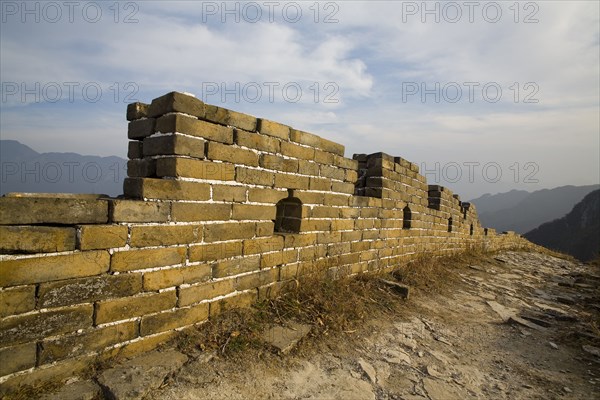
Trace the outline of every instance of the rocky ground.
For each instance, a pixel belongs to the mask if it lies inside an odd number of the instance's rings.
[[[286,355],[256,350],[240,352],[234,357],[225,357],[217,352],[201,351],[182,357],[171,348],[133,373],[111,369],[92,383],[79,383],[78,398],[88,390],[89,398],[100,397],[97,382],[105,384],[105,393],[112,390],[115,398],[176,399],[402,399],[406,400],[495,399],[600,399],[600,340],[597,323],[600,315],[600,275],[591,267],[539,253],[504,252],[452,270],[459,277],[452,289],[434,295],[412,290],[410,300],[404,301],[402,314],[370,319],[356,329],[335,334],[305,339]],[[179,360],[171,367],[171,374],[157,365],[166,358]],[[159,371],[157,384],[149,380],[150,370]],[[126,388],[118,388],[119,375]],[[55,398],[66,398],[64,393]]]

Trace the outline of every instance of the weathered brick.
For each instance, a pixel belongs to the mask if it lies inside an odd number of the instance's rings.
[[[134,102],[136,103],[131,103],[127,105],[126,117],[128,121],[131,121],[147,117],[147,114],[149,106],[150,105],[139,102]]]
[[[322,205],[324,200],[324,195],[323,193],[303,191],[294,191],[293,196],[299,199],[304,204],[311,204]]]
[[[335,192],[349,194],[354,194],[355,187],[354,184],[345,182],[339,182],[336,181],[332,182],[332,189],[331,187],[332,192]]]
[[[212,242],[229,240],[240,239],[254,238],[256,227],[255,223],[249,222],[245,222],[243,223],[237,223],[209,224],[205,226],[204,241],[207,242]]]
[[[227,163],[218,163],[182,158],[161,158],[157,160],[156,174],[160,177],[186,177],[199,179],[220,180],[234,180],[234,165]]]
[[[286,156],[306,160],[314,160],[315,150],[314,148],[301,146],[291,142],[281,142],[281,153]]]
[[[203,221],[212,221],[221,220],[225,221],[230,219],[232,206],[231,204],[213,203],[185,203],[177,202],[172,205],[172,216],[173,221],[180,222]]]
[[[76,232],[74,228],[70,228],[37,226],[0,226],[0,253],[30,253],[53,252],[74,250],[76,242]]]
[[[124,182],[124,194],[129,197],[140,199],[149,198],[147,199],[176,200],[208,200],[210,197],[210,185],[206,183],[193,182],[177,180],[165,179],[137,178],[126,178]]]
[[[41,349],[39,359],[40,364],[45,364],[61,360],[67,358],[72,358],[85,353],[102,350],[107,347],[133,339],[138,336],[138,329],[136,321],[130,321],[119,324],[91,329],[84,332],[71,335],[67,335],[42,341]]]
[[[320,168],[320,174],[322,177],[326,177],[343,181],[345,177],[345,170],[341,168],[333,166],[327,165],[321,165]]]
[[[198,285],[194,285],[180,288],[179,293],[179,307],[183,307],[192,304],[205,300],[214,298],[220,296],[226,295],[234,291],[233,283],[232,279],[203,283]]]
[[[136,159],[134,160],[128,160],[127,165],[127,176],[132,177],[152,177],[156,176],[156,160],[152,159]]]
[[[343,156],[345,150],[344,146],[320,137],[316,135],[294,129],[292,129],[290,133],[290,140],[322,150],[342,156]]]
[[[194,246],[190,246],[189,253],[189,258],[191,262],[202,261],[213,261],[242,255],[242,241],[234,241],[236,242],[213,243]]]
[[[261,154],[259,160],[259,164],[261,167],[278,171],[295,173],[299,171],[298,170],[299,161],[295,159],[284,158],[278,155],[265,154]]]
[[[116,248],[125,246],[128,236],[128,227],[123,225],[81,225],[79,233],[79,248],[82,250],[90,250]]]
[[[27,343],[9,347],[0,348],[0,376],[4,376],[16,372],[25,370],[34,367],[36,363],[37,346],[36,343]]]
[[[315,161],[321,164],[329,165],[333,165],[334,159],[334,154],[332,153],[326,152],[316,149],[315,152]]]
[[[213,160],[217,160],[257,167],[258,165],[258,154],[250,150],[214,142],[209,142],[207,149],[207,158]]]
[[[256,236],[259,237],[268,236],[272,236],[274,232],[274,222],[272,221],[262,221],[256,223]]]
[[[139,159],[143,157],[143,143],[140,141],[130,141],[128,144],[128,151],[127,155],[129,159]]]
[[[355,172],[358,168],[358,161],[341,156],[336,155],[335,157],[334,155],[334,165],[345,169],[355,170]]]
[[[253,255],[250,256],[217,262],[213,264],[213,277],[220,278],[228,276],[235,275],[260,269],[260,255]]]
[[[312,190],[327,191],[331,190],[331,186],[332,184],[331,180],[326,178],[310,177],[309,184],[309,189]]]
[[[92,320],[93,306],[90,304],[70,308],[54,310],[40,313],[28,314],[5,318],[0,321],[0,342],[5,346],[29,342],[51,336],[75,331],[79,329],[84,329],[92,326]]]
[[[292,189],[309,189],[309,177],[305,176],[295,175],[291,174],[275,173],[275,187],[281,188]]]
[[[269,186],[273,186],[274,177],[274,173],[260,170],[241,167],[236,167],[236,171],[235,180],[241,183],[258,185]]]
[[[276,138],[252,132],[248,132],[240,129],[236,129],[234,134],[235,136],[235,143],[241,146],[247,147],[252,149],[264,151],[274,153],[278,153],[280,149],[280,141]]]
[[[179,308],[173,311],[168,311],[157,314],[142,317],[140,325],[140,335],[144,336],[179,328],[202,322],[208,319],[209,313],[209,303],[204,303],[192,307],[184,308]]]
[[[358,172],[355,170],[346,170],[345,173],[345,181],[349,182],[350,183],[355,184],[358,179]]]
[[[257,254],[265,252],[269,252],[282,250],[284,246],[284,240],[283,236],[274,236],[269,238],[260,238],[244,240],[243,243],[243,249],[244,255]]]
[[[140,292],[142,288],[142,278],[140,273],[134,274],[104,275],[96,277],[73,279],[40,284],[38,296],[39,296],[39,307],[44,308],[66,306],[77,304],[94,302],[111,298],[131,296]]]
[[[287,250],[272,253],[262,254],[260,264],[261,269],[268,268],[279,265],[291,263],[297,261],[298,253],[296,249],[285,249]]]
[[[110,220],[112,222],[167,222],[170,211],[170,202],[164,202],[141,201],[129,200],[110,200],[111,205]]]
[[[108,219],[108,204],[106,200],[99,199],[100,195],[39,194],[27,194],[15,193],[0,197],[0,225],[54,224],[65,224],[106,223]]]
[[[193,96],[187,94],[176,92],[171,92],[160,97],[153,99],[147,111],[149,117],[154,117],[175,112],[192,115],[199,118],[203,118],[205,115],[205,104],[200,100]]]
[[[212,200],[217,201],[240,202],[244,202],[246,199],[246,192],[247,188],[244,186],[222,185],[214,184],[212,186]]]
[[[111,271],[117,271],[122,272],[126,271],[146,269],[172,265],[182,264],[185,259],[185,248],[181,247],[167,248],[150,249],[123,251],[116,252],[112,254],[111,263]]]
[[[191,137],[178,134],[173,134],[166,136],[146,137],[143,142],[143,156],[168,155],[179,155],[188,156],[196,158],[205,158],[205,145],[206,141],[204,139]]]
[[[144,273],[144,289],[148,291],[156,291],[160,289],[205,281],[211,278],[211,267],[207,264],[199,264],[201,265],[185,266],[153,271]]]
[[[251,202],[272,203],[276,203],[280,200],[289,196],[287,190],[281,190],[266,188],[248,188],[248,200]]]
[[[249,289],[256,288],[278,281],[279,277],[279,268],[272,268],[270,269],[264,270],[254,273],[242,276],[234,279],[234,286],[236,290],[243,291]]]
[[[257,118],[253,116],[211,105],[205,105],[206,109],[206,113],[204,119],[224,125],[232,126],[249,131],[255,131],[257,124]]]
[[[324,231],[329,231],[331,227],[331,220],[313,219],[307,219],[302,221],[301,228],[301,232]]]
[[[325,193],[324,196],[324,204],[326,205],[343,206],[348,206],[350,200],[352,196],[348,196],[340,194],[330,193]]]
[[[161,311],[173,308],[176,304],[177,298],[175,290],[165,291],[166,292],[144,294],[137,296],[103,301],[96,304],[95,325],[136,317]]]
[[[212,141],[228,144],[233,144],[233,128],[219,125],[204,121],[182,114],[170,114],[157,118],[155,131],[163,133],[180,133],[192,136],[200,137]]]
[[[274,220],[276,212],[276,206],[257,205],[239,204],[234,204],[233,209],[232,218],[236,220]]]
[[[142,139],[151,135],[154,134],[155,130],[156,120],[153,118],[146,118],[142,119],[134,120],[128,123],[128,139]]]
[[[311,217],[316,218],[339,218],[340,216],[340,209],[336,207],[322,206],[315,206],[311,211]]]
[[[6,317],[6,316],[18,314],[30,311],[34,309],[36,300],[35,295],[35,286],[31,285],[32,286],[23,286],[11,288],[7,288],[0,292],[0,318]]]
[[[313,233],[309,233],[307,234],[305,233],[303,234],[285,235],[285,248],[291,248],[302,247],[315,245],[317,241],[317,235]]]
[[[173,225],[159,225],[157,226],[135,226],[131,227],[130,245],[134,247],[163,246],[177,244],[186,244],[200,241],[202,237],[202,226],[186,225],[181,226]]]
[[[210,316],[213,317],[219,314],[228,310],[240,308],[247,308],[251,306],[257,299],[257,290],[251,290],[251,291],[239,293],[210,303]]]
[[[305,175],[309,175],[318,176],[319,174],[319,166],[317,163],[310,161],[303,160],[299,160],[298,173]]]
[[[282,124],[265,119],[258,119],[258,131],[263,134],[280,138],[280,139],[289,140],[290,131],[290,127]]]
[[[110,254],[106,251],[87,251],[69,254],[43,257],[31,257],[0,261],[0,286],[5,287],[26,284],[36,283],[94,275],[98,275],[108,270]]]

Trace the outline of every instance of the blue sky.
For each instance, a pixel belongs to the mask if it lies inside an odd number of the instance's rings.
[[[1,139],[16,139],[39,151],[66,151],[85,154],[125,156],[127,145],[125,111],[128,101],[146,101],[173,90],[192,93],[206,102],[283,122],[346,145],[346,155],[384,151],[420,164],[430,183],[446,185],[466,198],[518,188],[529,191],[569,184],[592,184],[600,182],[599,59],[599,3],[594,1],[478,2],[345,1],[331,2],[176,2],[172,1],[104,2],[1,2],[0,60],[2,88],[0,128]]]

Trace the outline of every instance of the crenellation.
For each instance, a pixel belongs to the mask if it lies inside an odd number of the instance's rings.
[[[292,279],[321,271],[332,277],[398,267],[425,252],[437,255],[452,254],[474,246],[495,249],[532,245],[514,233],[499,234],[481,226],[475,207],[441,185],[428,185],[415,163],[384,153],[356,154],[346,159],[343,145],[286,125],[204,103],[191,95],[171,92],[147,104],[135,103],[127,106],[128,134],[128,176],[123,183],[124,196],[114,199],[102,195],[10,194],[0,199],[0,380],[12,384],[47,377],[86,366],[97,356],[108,357],[117,353],[132,354],[153,348],[172,337],[176,329],[200,323],[227,309],[247,306],[257,299],[278,295]],[[55,362],[54,369],[39,368]]]

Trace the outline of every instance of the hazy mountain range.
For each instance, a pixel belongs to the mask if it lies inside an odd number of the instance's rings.
[[[574,256],[583,261],[589,261],[598,257],[600,248],[600,190],[595,190],[584,197],[584,199],[575,205],[573,209],[564,217],[541,225],[537,228],[523,235],[531,241],[545,247],[563,252]]]
[[[89,156],[72,153],[39,153],[29,147],[14,140],[0,140],[0,194],[5,194],[10,192],[87,193],[106,194],[112,196],[122,194],[122,183],[126,173],[126,160],[115,156],[107,157]]]

